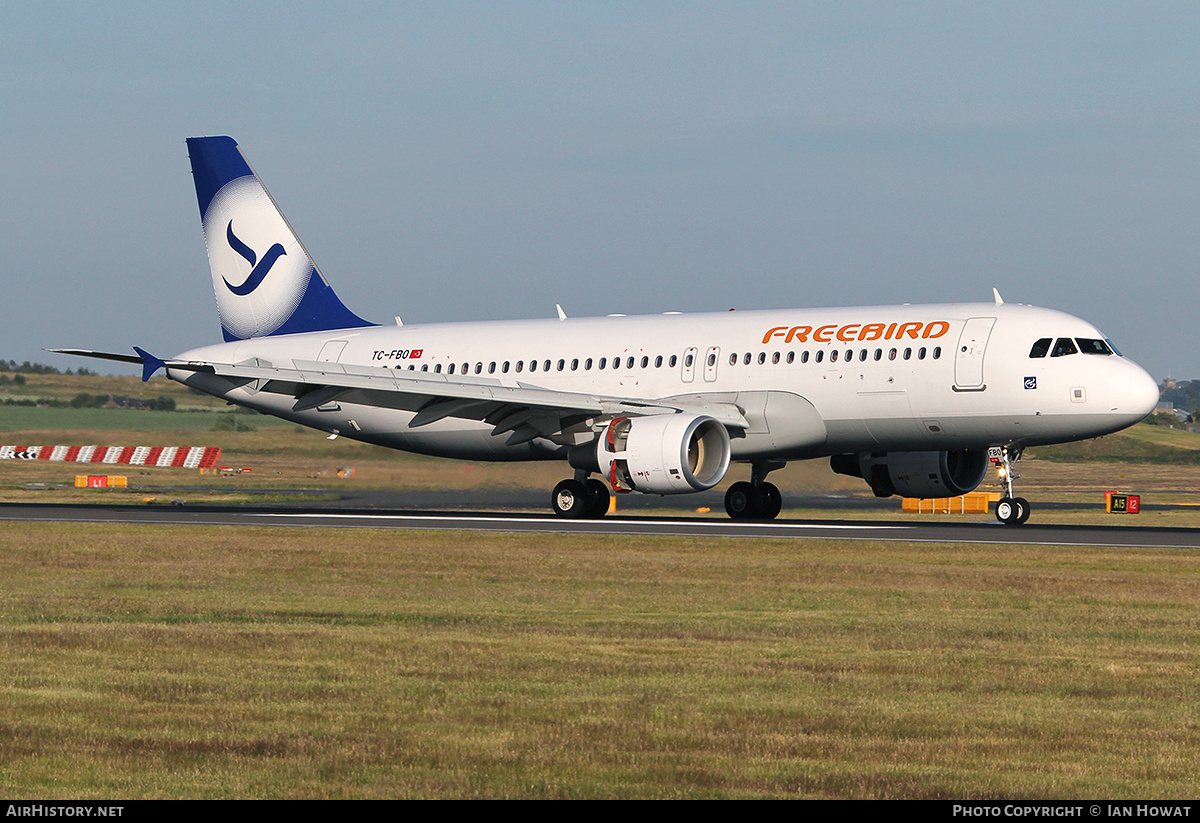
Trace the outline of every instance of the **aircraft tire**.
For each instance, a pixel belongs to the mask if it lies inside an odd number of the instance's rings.
[[[1025,498],[1018,497],[1013,499],[1020,511],[1017,520],[1017,525],[1021,525],[1028,521],[1031,511],[1031,507],[1029,503]]]
[[[611,499],[611,493],[603,482],[594,478],[590,478],[584,483],[588,496],[585,517],[591,519],[602,518],[608,513]]]
[[[1022,513],[1025,512],[1025,519],[1028,519],[1028,503],[1019,498],[1002,497],[996,504],[996,517],[1002,523],[1009,526],[1018,525],[1024,522],[1021,518]],[[1020,502],[1026,502],[1023,507]]]
[[[757,519],[763,507],[763,496],[759,490],[749,482],[740,481],[731,485],[726,493],[725,500],[726,511],[730,518],[736,520]]]
[[[764,483],[758,488],[761,498],[761,508],[758,517],[765,520],[772,520],[776,518],[780,512],[782,507],[782,495],[778,488],[772,483]]]
[[[556,515],[568,519],[580,519],[587,515],[590,494],[584,484],[574,479],[567,479],[557,484],[552,494],[552,506]]]

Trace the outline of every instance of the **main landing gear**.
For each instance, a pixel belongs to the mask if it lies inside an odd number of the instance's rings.
[[[609,512],[611,495],[606,485],[598,479],[587,477],[587,473],[577,471],[575,478],[564,480],[557,484],[552,494],[552,505],[556,515],[571,519],[598,519]]]
[[[751,482],[740,481],[730,485],[725,497],[725,509],[730,518],[736,520],[772,520],[780,513],[782,505],[782,497],[778,488],[765,480],[767,474],[786,465],[783,461],[760,461],[752,464]]]
[[[751,482],[739,481],[730,486],[725,497],[726,512],[733,520],[773,520],[781,512],[782,496],[778,488],[765,480],[767,474],[786,465],[784,461],[761,461],[752,464]],[[606,484],[600,480],[589,476],[587,470],[577,470],[574,478],[561,481],[554,488],[551,498],[552,506],[556,515],[570,519],[599,519],[609,512],[611,494]]]
[[[1024,524],[1030,517],[1030,504],[1026,499],[1014,496],[1013,481],[1021,476],[1015,473],[1014,465],[1020,458],[1022,449],[1006,447],[1001,447],[1000,470],[1001,479],[1004,486],[1004,496],[996,503],[996,515],[998,520],[1005,525],[1012,526]]]

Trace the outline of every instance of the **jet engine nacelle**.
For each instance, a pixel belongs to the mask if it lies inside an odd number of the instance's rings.
[[[975,489],[985,477],[989,462],[986,449],[966,449],[954,451],[843,454],[831,457],[831,468],[836,472],[865,479],[878,497],[887,497],[893,494],[916,498],[931,498],[959,496]]]
[[[617,492],[636,490],[643,493],[664,494],[690,493],[710,489],[722,480],[728,468],[731,454],[730,438],[724,426],[712,417],[686,414],[662,414],[632,418],[618,418],[609,423],[597,441],[595,454],[599,469]]]

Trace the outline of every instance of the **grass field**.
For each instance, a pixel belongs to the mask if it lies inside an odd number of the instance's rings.
[[[507,797],[1192,798],[1200,791],[1200,702],[1196,637],[1200,574],[1193,554],[1181,551],[681,539],[244,529],[122,528],[27,525],[0,529],[0,703],[0,792],[11,798],[256,797]]]
[[[1200,565],[1188,551],[802,541],[499,535],[299,529],[78,526],[3,523],[0,540],[0,793],[11,798],[256,797],[572,797],[1191,798],[1200,790],[1200,697],[1197,693]],[[130,482],[149,488],[193,485],[224,501],[252,489],[447,488],[469,493],[499,484],[547,491],[564,473],[560,464],[472,464],[403,455],[285,425],[240,432],[150,428],[147,417],[181,420],[217,414],[114,411],[112,418],[79,417],[77,431],[59,431],[44,416],[4,435],[13,444],[220,445],[227,465],[253,467],[252,473],[218,478],[180,470],[130,469]],[[1200,525],[1192,510],[1114,517],[1101,511],[1104,488],[1142,491],[1145,502],[1196,503],[1200,465],[1181,459],[1154,461],[1155,450],[1196,450],[1198,435],[1142,425],[1114,438],[1028,454],[1017,489],[1031,500],[1079,503],[1074,512],[1034,512],[1039,521]],[[79,465],[2,461],[0,487],[4,500],[137,500],[143,495],[66,489]],[[771,475],[786,493],[869,494],[861,481],[832,474],[826,461],[811,461]]]

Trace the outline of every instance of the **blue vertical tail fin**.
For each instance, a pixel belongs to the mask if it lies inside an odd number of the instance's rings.
[[[224,339],[232,341],[264,336],[370,326],[374,325],[351,312],[332,290],[231,137],[188,138],[187,143]]]

